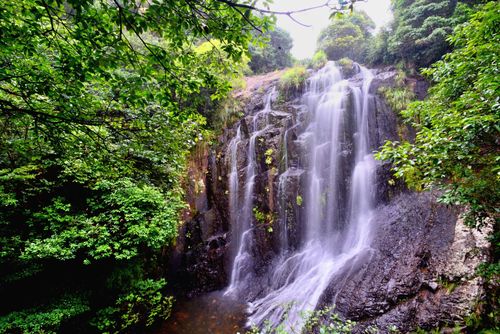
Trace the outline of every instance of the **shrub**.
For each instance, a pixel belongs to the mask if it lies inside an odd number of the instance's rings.
[[[306,68],[302,66],[296,66],[286,71],[283,75],[280,80],[280,87],[283,92],[288,95],[292,94],[302,88],[308,76]]]
[[[380,87],[379,91],[384,97],[387,102],[393,111],[397,113],[402,112],[400,111],[405,110],[409,103],[415,99],[415,95],[412,90],[407,87],[397,87],[393,88],[385,87]]]
[[[290,51],[293,46],[293,40],[288,32],[278,27],[275,30],[265,33],[264,37],[268,39],[268,42],[260,46],[250,45],[249,52],[251,58],[249,65],[252,71],[256,74],[269,72],[287,67],[292,65],[292,57]]]
[[[312,59],[311,64],[314,69],[318,69],[324,66],[327,62],[328,61],[326,53],[322,50],[318,50],[314,55]]]
[[[0,317],[0,333],[43,333],[50,334],[59,332],[60,326],[71,318],[82,314],[90,310],[86,297],[73,295],[67,295],[45,306],[41,306],[10,313],[4,316]]]
[[[337,63],[340,67],[342,72],[345,77],[349,77],[355,74],[355,68],[356,68],[354,63],[350,58],[344,57],[337,61]]]
[[[167,297],[162,294],[162,290],[166,283],[163,279],[157,280],[147,279],[136,282],[135,286],[130,292],[119,297],[116,301],[114,306],[108,307],[98,312],[97,317],[93,320],[93,325],[98,328],[100,332],[107,333],[118,333],[127,332],[139,326],[144,326],[148,327],[152,325],[156,319],[168,319],[172,308],[173,297]]]

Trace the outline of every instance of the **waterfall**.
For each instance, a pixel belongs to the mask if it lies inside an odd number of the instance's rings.
[[[252,251],[253,243],[251,222],[253,218],[253,201],[256,170],[256,152],[255,147],[257,138],[269,128],[269,114],[272,110],[270,105],[275,92],[273,87],[270,92],[264,97],[264,109],[258,112],[253,116],[252,127],[252,132],[249,140],[247,154],[247,165],[245,169],[245,175],[244,194],[242,203],[239,202],[239,195],[238,172],[237,168],[238,162],[237,155],[238,149],[238,145],[241,141],[241,126],[238,127],[237,134],[235,138],[231,141],[229,146],[231,159],[231,172],[229,176],[230,213],[231,217],[233,253],[235,251],[230,280],[230,284],[223,295],[236,296],[250,283],[252,276]]]
[[[249,301],[248,326],[268,324],[299,332],[304,324],[303,312],[314,310],[327,287],[344,273],[349,272],[371,252],[370,243],[371,230],[370,226],[373,204],[375,162],[370,151],[369,132],[369,90],[372,79],[371,71],[359,66],[358,81],[343,79],[340,70],[333,62],[329,62],[325,67],[314,74],[308,81],[306,90],[302,97],[303,108],[309,115],[296,141],[303,148],[299,163],[289,164],[288,152],[284,152],[285,169],[279,177],[278,193],[281,197],[287,191],[287,180],[292,175],[304,175],[307,188],[302,195],[306,218],[301,223],[301,235],[296,239],[301,241],[294,252],[289,250],[286,203],[282,203],[278,212],[280,216],[279,239],[281,250],[266,276],[258,278],[262,284],[261,291],[257,298]],[[243,297],[250,280],[256,279],[252,273],[252,251],[253,243],[251,222],[255,173],[255,139],[269,126],[266,120],[263,128],[258,126],[259,118],[266,117],[271,109],[269,96],[265,108],[254,116],[252,133],[248,145],[246,173],[243,201],[237,206],[238,184],[233,185],[236,159],[231,152],[230,201],[238,210],[231,209],[233,227],[233,236],[238,248],[233,264],[230,284],[225,293]],[[283,133],[286,151],[289,132],[296,124]],[[230,145],[231,150],[241,139],[239,133]]]

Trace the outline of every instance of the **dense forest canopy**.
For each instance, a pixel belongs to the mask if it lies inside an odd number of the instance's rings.
[[[274,28],[264,36],[268,38],[268,43],[263,46],[258,46],[250,45],[249,49],[250,59],[249,66],[254,73],[264,73],[279,69],[292,66],[292,57],[289,51],[292,49],[293,43],[292,37],[284,30],[278,27]]]
[[[365,63],[366,54],[370,46],[369,44],[375,25],[369,16],[363,12],[355,12],[349,15],[334,16],[329,26],[321,32],[318,41],[318,49],[324,52],[330,60],[338,60],[346,57],[361,63]]]
[[[130,329],[137,325],[150,325],[156,318],[168,316],[172,299],[163,295],[164,281],[161,270],[161,252],[176,236],[180,210],[184,207],[181,184],[186,155],[194,142],[203,139],[205,119],[196,111],[205,101],[222,99],[230,89],[230,79],[245,51],[255,28],[267,30],[273,20],[268,17],[256,17],[248,10],[232,7],[222,1],[156,1],[145,3],[133,1],[87,1],[24,0],[5,2],[0,10],[0,142],[0,223],[1,299],[13,302],[1,305],[0,332],[56,332],[75,321],[92,325],[94,330],[115,332]],[[216,40],[218,46],[201,52],[197,48],[200,43]],[[82,332],[90,331],[88,325],[79,324]]]
[[[21,0],[2,3],[0,13],[0,284],[0,305],[0,333],[103,332],[136,332],[169,315],[173,300],[166,291],[165,259],[178,231],[180,213],[185,207],[182,183],[185,176],[186,158],[196,141],[209,141],[211,131],[227,123],[212,111],[221,106],[239,77],[249,72],[248,66],[256,73],[292,66],[290,35],[273,27],[274,21],[265,1],[257,10],[253,1],[205,0],[134,1],[130,0]],[[318,63],[348,57],[357,61],[379,66],[388,64],[416,70],[432,66],[423,72],[434,84],[427,100],[412,104],[402,114],[418,132],[415,142],[387,143],[379,157],[393,161],[396,173],[419,190],[441,185],[446,191],[443,201],[469,206],[473,225],[482,223],[485,217],[498,219],[499,185],[499,47],[500,7],[497,1],[481,1],[480,5],[466,1],[395,0],[393,24],[373,36],[373,23],[364,13],[349,14],[352,1],[341,1],[339,9],[347,9],[345,16],[335,17],[319,38]],[[487,269],[498,275],[498,266]]]

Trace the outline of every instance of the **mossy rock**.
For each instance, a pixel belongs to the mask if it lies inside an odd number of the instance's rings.
[[[355,63],[355,62],[348,58],[342,58],[336,62],[338,66],[339,66],[343,76],[346,78],[352,77],[354,75],[358,72],[358,68]]]

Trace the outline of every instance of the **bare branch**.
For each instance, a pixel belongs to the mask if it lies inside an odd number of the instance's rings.
[[[287,15],[291,20],[302,26],[307,27],[311,27],[311,25],[308,25],[301,22],[296,19],[290,14],[291,15]]]
[[[305,12],[326,7],[332,9],[334,8],[332,4],[338,4],[338,1],[328,0],[324,3],[325,4],[310,7],[292,11],[276,11],[268,9],[264,9],[260,8],[250,5],[237,3],[233,1],[229,0],[216,0],[223,3],[224,3],[233,8],[242,8],[247,9],[265,14],[284,15],[289,17],[296,22],[303,25],[303,24],[295,20],[292,16],[294,14]]]

